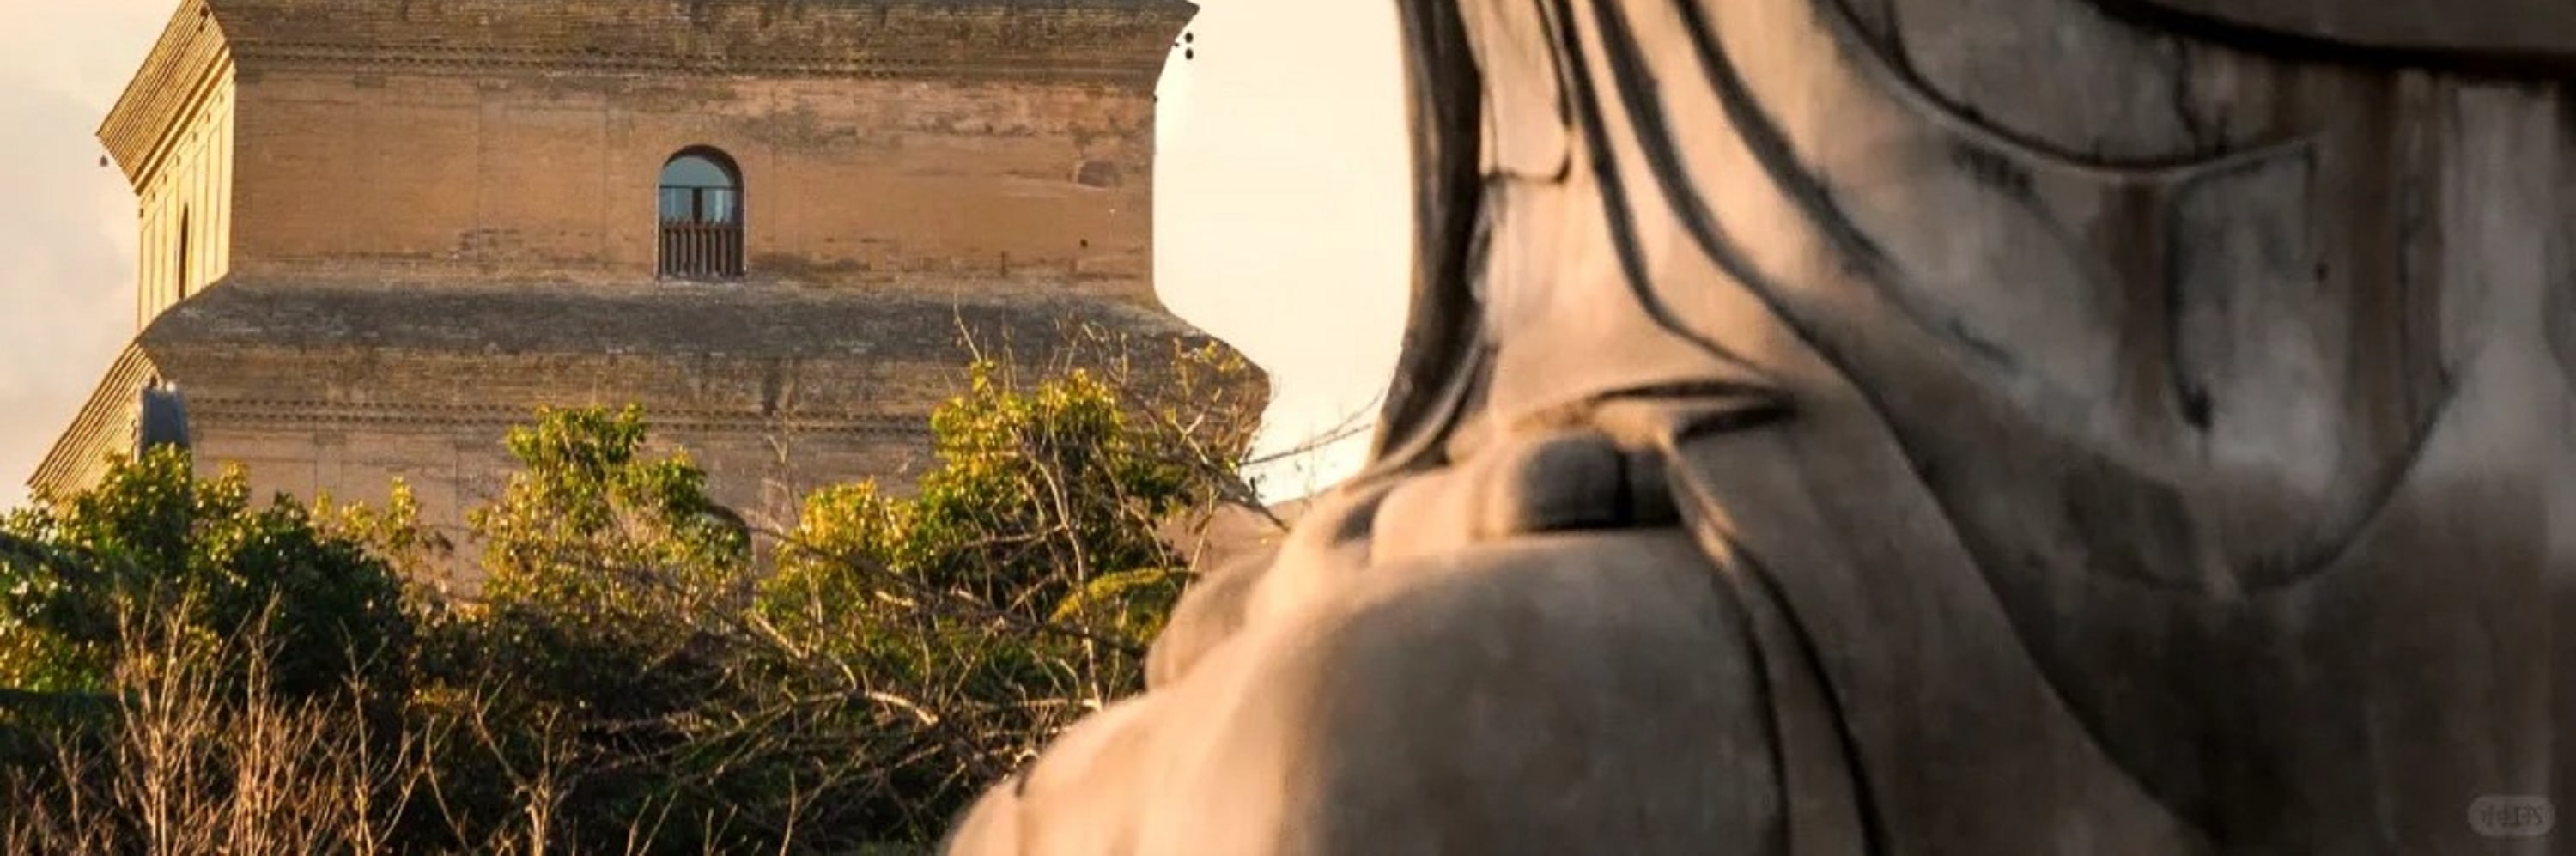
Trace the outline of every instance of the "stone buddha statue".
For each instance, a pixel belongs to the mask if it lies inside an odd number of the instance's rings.
[[[948,846],[957,854],[2415,854],[2552,852],[2576,723],[2576,625],[2576,450],[2576,210],[2576,5],[2556,0],[1402,0],[1415,116],[1419,266],[1411,327],[1370,470],[1318,501],[1272,554],[1209,575],[1187,596],[1152,654],[1149,690],[1078,725],[965,817]]]

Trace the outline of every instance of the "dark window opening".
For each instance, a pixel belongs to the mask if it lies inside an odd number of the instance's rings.
[[[191,285],[190,232],[190,215],[183,211],[178,224],[176,239],[176,251],[174,271],[175,291],[174,300],[184,300],[189,294]]]
[[[697,279],[737,279],[744,274],[743,195],[739,172],[723,153],[702,148],[683,151],[669,160],[661,172],[659,191],[659,275],[666,278]]]

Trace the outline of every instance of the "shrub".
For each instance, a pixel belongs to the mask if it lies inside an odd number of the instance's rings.
[[[1143,652],[1190,576],[1165,537],[1174,518],[1253,493],[1236,474],[1255,420],[1245,365],[1205,349],[1146,379],[1120,361],[1023,385],[1001,362],[976,362],[961,394],[930,417],[937,464],[904,496],[865,482],[815,491],[791,532],[755,532],[707,496],[707,474],[683,453],[651,454],[646,419],[635,408],[547,410],[506,437],[520,465],[500,499],[469,514],[485,580],[478,599],[402,582],[432,575],[446,546],[418,529],[407,492],[381,510],[283,499],[254,507],[240,471],[200,480],[184,453],[163,451],[114,466],[102,486],[0,520],[0,788],[18,809],[0,820],[0,846],[51,852],[544,852],[882,852],[887,842],[933,841],[966,803],[1081,715],[1140,686]],[[753,537],[777,539],[777,568],[758,565]]]

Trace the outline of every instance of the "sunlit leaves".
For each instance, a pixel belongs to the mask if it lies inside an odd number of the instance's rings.
[[[121,616],[157,603],[180,615],[171,642],[259,638],[280,692],[318,692],[369,668],[400,680],[367,680],[367,711],[403,739],[442,734],[437,751],[412,756],[439,778],[434,803],[409,806],[407,834],[442,852],[524,831],[576,852],[619,845],[641,817],[673,819],[652,850],[777,850],[779,840],[833,853],[873,840],[925,840],[1060,729],[1141,684],[1141,656],[1189,579],[1169,525],[1215,502],[1252,496],[1237,474],[1261,404],[1240,358],[1215,348],[1177,352],[1149,373],[1117,358],[1024,381],[1007,361],[978,361],[930,418],[934,465],[901,488],[861,482],[814,491],[790,532],[755,532],[709,497],[710,476],[683,451],[659,445],[638,409],[545,409],[505,438],[518,463],[498,498],[468,512],[471,586],[451,591],[402,586],[453,570],[451,546],[418,526],[418,504],[401,484],[382,507],[256,500],[238,470],[201,478],[185,455],[167,451],[115,466],[101,486],[0,520],[0,690],[114,690]],[[532,793],[545,795],[545,822],[529,829]],[[764,565],[753,538],[767,538],[776,565]]]
[[[399,668],[409,634],[401,581],[365,534],[329,528],[308,507],[283,497],[254,506],[245,478],[237,468],[199,479],[186,452],[161,448],[137,460],[114,461],[99,487],[68,497],[46,498],[0,522],[0,529],[30,549],[0,556],[0,686],[42,690],[103,689],[111,667],[108,657],[126,630],[119,617],[162,604],[186,604],[185,629],[226,636],[256,630],[275,647],[274,680],[279,691],[297,695],[326,692],[356,672]],[[372,531],[394,539],[416,539],[401,516],[379,519]]]

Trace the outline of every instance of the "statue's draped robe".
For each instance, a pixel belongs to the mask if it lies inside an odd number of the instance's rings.
[[[2576,575],[2576,469],[2567,382],[2576,351],[2567,105],[2559,86],[2279,59],[2151,34],[2075,0],[1461,0],[1465,32],[1485,81],[1473,381],[1445,413],[1437,461],[1342,487],[1301,521],[1276,554],[1203,580],[1154,651],[1150,691],[1091,718],[974,810],[951,843],[958,853],[2541,853],[2548,843],[2489,838],[2470,813],[2481,798],[2557,795],[2572,634],[2552,639]]]

